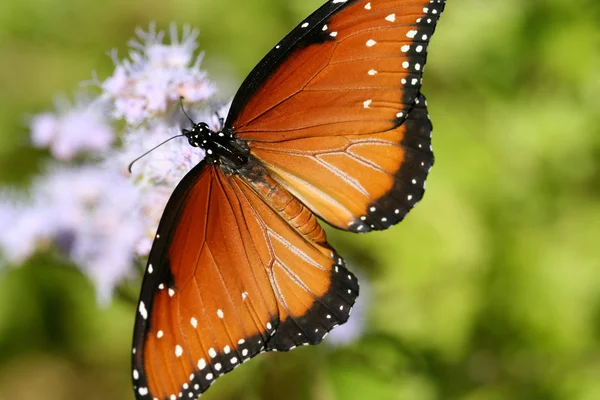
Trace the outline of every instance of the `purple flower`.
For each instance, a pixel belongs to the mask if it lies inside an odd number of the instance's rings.
[[[0,224],[5,228],[0,231],[0,249],[2,254],[2,258],[8,263],[17,265],[21,264],[34,254],[40,244],[48,242],[51,236],[52,228],[46,223],[52,216],[50,212],[40,204],[33,204],[25,199],[18,199],[12,195],[8,195],[4,193],[0,198]]]
[[[102,101],[112,105],[113,118],[124,119],[129,125],[138,125],[149,119],[162,116],[183,96],[187,102],[198,103],[208,100],[215,94],[216,88],[207,78],[206,72],[200,69],[202,54],[194,58],[197,44],[198,31],[185,26],[180,40],[176,26],[171,24],[169,45],[163,43],[165,35],[163,31],[156,32],[155,27],[152,23],[148,32],[137,29],[138,39],[130,42],[131,51],[127,60],[119,61],[113,52],[113,58],[116,66],[115,73],[100,85],[103,90]]]
[[[130,273],[136,257],[135,250],[144,233],[143,217],[138,206],[141,192],[124,176],[114,171],[101,169],[96,166],[90,166],[74,171],[60,171],[46,183],[45,188],[51,204],[55,205],[56,213],[60,216],[56,232],[69,232],[73,239],[69,255],[90,277],[96,286],[98,297],[101,302],[106,302],[111,298],[113,287]],[[63,186],[70,182],[72,186],[70,191],[65,192]],[[65,210],[63,205],[71,202],[73,208]]]
[[[93,104],[82,98],[72,106],[64,98],[56,102],[56,112],[48,112],[35,116],[31,122],[31,135],[33,144],[37,147],[49,148],[52,155],[57,159],[67,161],[85,152],[98,153],[104,151],[109,148],[114,141],[115,134],[97,104]]]
[[[110,298],[114,285],[128,274],[135,259],[135,249],[143,234],[143,219],[137,206],[140,191],[124,176],[114,171],[103,169],[94,164],[79,168],[56,167],[33,184],[31,202],[22,201],[18,204],[11,204],[6,201],[0,203],[0,221],[12,227],[0,234],[0,245],[7,261],[16,264],[21,263],[34,253],[40,243],[54,242],[91,277],[96,286],[99,299],[104,302]]]

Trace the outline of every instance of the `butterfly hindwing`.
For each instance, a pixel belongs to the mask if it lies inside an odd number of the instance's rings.
[[[284,195],[293,198],[279,186],[280,193],[273,200],[261,197],[260,186],[235,175],[225,175],[220,168],[201,163],[186,176],[175,191],[164,215],[150,256],[139,305],[134,339],[133,374],[138,399],[166,399],[197,396],[206,390],[216,378],[263,351],[272,350],[288,350],[301,344],[316,344],[333,327],[346,321],[358,292],[357,280],[345,267],[343,262],[327,244],[323,233],[313,236],[302,233],[302,227],[311,222],[301,222],[291,217],[305,215],[307,210],[297,202],[279,210],[273,208]]]

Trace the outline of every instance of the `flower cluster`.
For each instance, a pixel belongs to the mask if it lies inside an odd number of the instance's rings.
[[[185,26],[181,37],[175,25],[171,26],[169,43],[165,43],[165,32],[157,31],[152,24],[148,31],[138,30],[136,39],[129,43],[130,50],[127,59],[119,60],[114,51],[115,72],[103,82],[95,78],[93,82],[99,93],[77,95],[73,103],[59,97],[54,112],[46,112],[33,117],[30,124],[32,145],[47,149],[53,157],[46,174],[37,178],[27,196],[6,192],[0,193],[0,224],[13,228],[0,231],[0,257],[4,264],[20,265],[39,249],[53,245],[83,270],[95,284],[100,301],[109,301],[116,284],[133,271],[136,260],[148,255],[162,211],[173,189],[186,172],[203,159],[202,150],[190,148],[186,140],[172,140],[135,164],[132,175],[127,172],[127,164],[151,147],[179,133],[183,120],[179,105],[180,97],[184,97],[186,109],[196,118],[215,122],[208,104],[212,101],[217,89],[200,67],[202,57],[196,53],[198,32]]]
[[[180,41],[176,26],[172,24],[170,32],[170,44],[164,44],[164,31],[157,32],[152,24],[148,32],[137,29],[138,39],[130,41],[129,59],[120,62],[114,52],[113,57],[116,67],[114,74],[100,85],[104,92],[101,98],[113,105],[112,115],[116,119],[123,119],[129,124],[135,125],[158,116],[164,116],[172,103],[182,97],[191,103],[201,103],[216,93],[216,88],[207,78],[207,74],[199,68],[203,56],[194,57],[197,44],[198,31],[185,27]]]

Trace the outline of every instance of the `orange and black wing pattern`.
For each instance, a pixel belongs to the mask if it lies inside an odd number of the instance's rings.
[[[330,0],[283,39],[252,71],[236,95],[222,132],[206,132],[232,138],[194,142],[193,131],[183,131],[192,144],[228,151],[222,160],[206,149],[207,159],[194,168],[180,183],[166,206],[149,258],[138,306],[133,345],[133,379],[137,400],[173,400],[200,396],[218,377],[263,351],[289,350],[301,345],[319,343],[328,332],[348,319],[358,293],[358,282],[329,244],[316,216],[336,227],[358,233],[385,229],[399,222],[423,196],[425,180],[434,160],[430,145],[432,128],[420,84],[430,41],[446,0]]]
[[[235,97],[225,125],[248,143],[252,154],[268,167],[278,181],[325,221],[338,228],[358,233],[385,229],[399,222],[423,196],[426,178],[434,160],[431,145],[432,126],[428,118],[426,101],[420,90],[430,40],[445,5],[445,0],[331,0],[303,22],[269,53],[250,74]]]
[[[216,378],[262,352],[270,350],[286,351],[300,345],[318,343],[332,328],[347,321],[358,292],[358,281],[345,267],[343,260],[328,246],[324,233],[311,212],[268,176],[263,168],[258,166],[252,182],[237,175],[225,175],[219,167],[202,162],[182,180],[167,205],[149,259],[138,307],[133,346],[133,378],[137,398],[168,400],[183,398],[195,398],[209,388]]]

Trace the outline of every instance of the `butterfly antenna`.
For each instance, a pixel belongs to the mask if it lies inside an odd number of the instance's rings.
[[[187,113],[185,109],[184,110],[183,101],[184,97],[182,96],[180,96],[180,107],[183,113],[188,119],[191,123],[192,125],[196,125],[196,124],[192,119]]]
[[[149,154],[150,153],[158,148],[172,140],[177,138],[187,136],[184,134],[179,134],[168,139],[149,150],[134,160],[128,165],[128,169],[129,173],[132,173],[132,166],[138,161]]]

